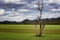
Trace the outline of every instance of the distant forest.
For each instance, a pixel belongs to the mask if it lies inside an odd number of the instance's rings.
[[[50,18],[42,19],[41,19],[39,23],[39,20],[35,19],[36,20],[32,20],[26,19],[21,22],[11,21],[3,21],[1,22],[0,20],[0,24],[37,24],[35,23],[40,24],[38,23],[45,24],[56,24],[60,25],[60,17],[56,18],[52,18],[48,19]]]

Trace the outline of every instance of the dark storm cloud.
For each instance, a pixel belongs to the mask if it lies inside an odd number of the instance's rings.
[[[52,3],[48,6],[52,6],[56,9],[58,9],[60,6],[60,4]]]
[[[31,3],[36,0],[24,0],[22,1],[28,1],[26,2]]]
[[[7,2],[3,0],[0,0],[0,19],[2,19],[2,20],[8,20],[8,21],[21,21],[25,19],[35,19],[39,15],[39,10],[37,8],[38,5],[37,5],[38,2],[37,2],[37,0],[20,0],[20,1],[16,2],[17,0],[14,0],[12,1],[12,0],[11,1],[9,0],[9,1],[7,0]],[[42,18],[52,18],[52,17],[59,17],[60,16],[60,8],[59,8],[60,7],[60,4],[57,4],[57,3],[50,3],[49,5],[48,3],[44,3],[43,14]],[[52,2],[52,1],[49,1]],[[10,2],[9,2],[10,1]],[[34,6],[35,5],[35,6]],[[0,20],[1,21],[1,20]]]
[[[19,4],[7,3],[9,4],[5,3],[4,4],[0,4],[0,8],[5,9],[11,8],[15,8],[18,9],[16,8],[21,8],[25,6],[25,4]]]

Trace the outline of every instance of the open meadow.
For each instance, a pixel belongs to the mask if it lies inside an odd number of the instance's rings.
[[[13,24],[0,24],[0,40],[60,40],[60,25],[46,25],[43,32],[42,37],[36,37],[35,34],[36,36],[35,30],[35,26],[33,25],[25,25]],[[39,26],[38,24],[37,31],[39,30]]]

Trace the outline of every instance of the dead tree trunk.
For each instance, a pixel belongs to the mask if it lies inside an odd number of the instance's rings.
[[[43,8],[43,0],[39,0],[38,3],[38,9],[40,13],[39,20],[40,25],[39,34],[38,34],[35,36],[41,37],[43,30],[45,26],[44,23],[41,23],[41,20]],[[40,2],[41,2],[41,3],[40,4]]]
[[[40,27],[39,38],[42,34],[43,30],[45,26],[46,25],[40,25]]]

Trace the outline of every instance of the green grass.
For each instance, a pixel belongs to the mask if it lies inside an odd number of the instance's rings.
[[[60,25],[46,25],[45,29],[46,28],[48,28],[51,29],[49,28],[56,29],[60,29]]]
[[[34,29],[35,27],[35,25],[20,25],[14,24],[16,25],[12,24],[13,25],[9,24],[4,25],[6,24],[0,24],[0,28],[6,28],[17,29]],[[56,28],[60,29],[60,25],[45,25],[45,28]],[[39,24],[38,27],[36,28],[39,28]]]
[[[35,33],[32,32],[36,31],[33,29],[35,29],[34,25],[15,25],[17,24],[13,25],[9,25],[11,24],[3,25],[4,24],[1,25],[0,23],[0,40],[60,40],[60,25],[46,25],[46,27],[45,27],[43,32],[42,37],[37,37],[36,38]],[[39,24],[38,27],[37,29],[39,29]]]
[[[60,35],[58,34],[43,34],[42,37],[36,37],[35,34],[28,33],[30,34],[26,33],[12,33],[8,32],[10,33],[6,32],[0,32],[0,40],[60,40]]]
[[[0,25],[0,28],[7,28],[18,29],[34,29],[34,25],[8,25],[10,24],[5,25],[1,24],[3,25]]]

